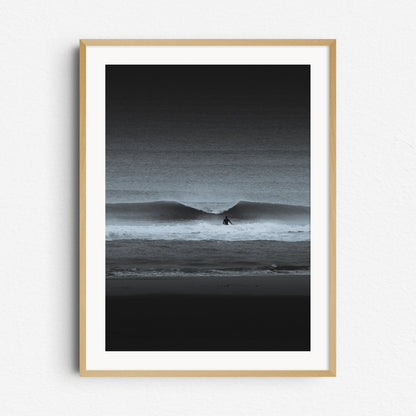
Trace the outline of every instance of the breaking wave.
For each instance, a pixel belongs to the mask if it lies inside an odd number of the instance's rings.
[[[157,240],[187,240],[191,241],[202,240],[246,241],[259,240],[292,241],[310,241],[309,216],[309,207],[241,201],[229,208],[223,209],[222,211],[196,208],[176,202],[164,201],[148,203],[129,203],[107,204],[106,209],[106,237],[107,241],[116,240],[132,240],[136,239]],[[233,225],[225,226],[221,223],[226,215],[231,219]]]
[[[165,222],[199,220],[221,223],[221,219],[226,215],[232,219],[236,220],[251,221],[263,221],[268,220],[285,222],[286,223],[309,224],[309,207],[255,202],[241,201],[230,208],[217,212],[210,212],[206,210],[195,208],[178,202],[168,201],[156,201],[158,202],[140,203],[129,203],[107,204],[106,208],[107,222],[111,221],[126,223],[134,223],[138,221],[160,221]]]

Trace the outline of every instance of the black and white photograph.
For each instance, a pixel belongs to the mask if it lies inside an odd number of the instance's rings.
[[[311,125],[311,65],[110,65],[105,65],[105,351],[311,351],[310,251]]]

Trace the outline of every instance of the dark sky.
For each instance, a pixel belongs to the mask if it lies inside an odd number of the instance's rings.
[[[211,144],[245,145],[249,146],[260,140],[277,142],[285,139],[284,135],[277,134],[282,128],[309,132],[310,98],[310,67],[305,65],[139,65],[107,65],[106,70],[106,100],[107,148],[131,145],[138,140],[141,145],[172,147],[175,141],[177,146],[183,141],[196,147]],[[309,134],[291,135],[291,140],[299,140],[299,145],[309,146]]]
[[[112,65],[106,67],[106,197],[109,202],[138,202],[164,200],[187,202],[226,202],[244,200],[282,203],[309,206],[310,118],[310,66],[248,65],[191,65],[180,66]]]

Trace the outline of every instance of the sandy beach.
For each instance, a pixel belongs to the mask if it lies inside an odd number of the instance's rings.
[[[310,280],[308,275],[286,276],[225,277],[217,276],[209,278],[199,277],[155,279],[107,279],[106,290],[106,351],[141,351],[150,350],[157,351],[168,350],[172,351],[203,350],[268,351],[304,351],[310,349],[310,307],[309,290]]]

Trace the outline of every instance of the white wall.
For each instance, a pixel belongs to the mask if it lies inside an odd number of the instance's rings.
[[[274,414],[295,415],[415,415],[416,283],[416,160],[415,1],[347,0],[219,1],[215,2],[139,0],[2,1],[0,6],[0,52],[1,66],[0,89],[0,179],[1,183],[0,292],[0,414],[5,415],[252,415]],[[338,38],[338,376],[334,379],[144,379],[80,378],[77,373],[77,220],[78,38],[123,38]]]

